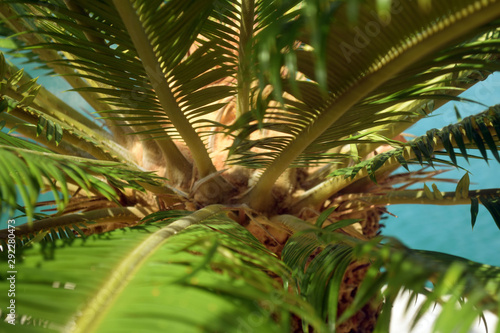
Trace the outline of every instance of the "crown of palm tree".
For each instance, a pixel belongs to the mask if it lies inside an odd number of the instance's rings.
[[[4,51],[19,55],[64,78],[93,109],[90,115],[65,103],[0,55],[0,189],[2,213],[27,217],[24,225],[11,219],[0,235],[7,275],[16,281],[2,279],[2,330],[11,331],[19,324],[27,331],[145,331],[200,332],[243,331],[388,332],[393,302],[402,289],[411,293],[408,305],[421,293],[427,297],[414,319],[414,325],[434,303],[444,305],[434,328],[440,332],[466,331],[485,310],[499,312],[500,269],[441,253],[413,250],[392,238],[379,236],[379,220],[387,205],[405,203],[448,205],[470,204],[472,228],[481,202],[500,228],[500,189],[471,190],[467,171],[453,192],[441,192],[435,184],[414,191],[406,188],[411,184],[432,181],[442,170],[409,172],[408,164],[458,166],[457,157],[476,158],[468,149],[478,149],[482,159],[489,161],[488,150],[499,163],[500,106],[484,107],[484,111],[406,142],[402,132],[449,100],[465,100],[457,95],[500,68],[500,2],[493,0],[418,1],[382,0],[339,1],[163,0],[16,0],[0,2]],[[390,176],[400,165],[408,169],[408,173]],[[40,199],[41,192],[52,192],[53,200]],[[40,213],[39,206],[53,214]]]

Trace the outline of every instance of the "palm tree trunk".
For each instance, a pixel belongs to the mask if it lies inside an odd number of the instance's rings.
[[[348,267],[343,279],[339,294],[338,307],[338,316],[341,316],[344,311],[352,304],[359,288],[370,265],[368,262],[353,261]],[[373,332],[380,312],[382,304],[375,300],[369,302],[353,316],[346,321],[340,324],[336,331],[339,333],[364,333]],[[364,236],[370,239],[374,237],[379,233],[380,227],[380,217],[385,211],[377,207],[359,212],[355,212],[347,215],[343,215],[341,219],[349,218],[362,219],[357,226]]]

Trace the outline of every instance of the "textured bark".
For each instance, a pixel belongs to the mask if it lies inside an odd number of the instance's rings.
[[[344,276],[339,298],[339,314],[342,314],[353,301],[356,295],[358,288],[364,277],[369,267],[369,264],[360,262],[353,262],[348,268]],[[339,325],[337,332],[340,333],[362,333],[373,332],[380,310],[380,305],[375,302],[371,302],[367,304],[359,311],[345,322]]]
[[[351,305],[370,265],[368,262],[352,262],[349,266],[344,276],[339,295],[339,316]],[[364,333],[373,332],[381,309],[381,303],[372,300],[353,316],[339,326],[337,330],[338,333]],[[370,239],[374,237],[379,233],[380,227],[380,217],[386,211],[376,207],[358,212],[352,213],[341,218],[359,218],[363,220],[360,223],[360,228],[364,236]]]

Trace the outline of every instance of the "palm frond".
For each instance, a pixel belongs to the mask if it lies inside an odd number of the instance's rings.
[[[383,110],[397,100],[406,99],[426,91],[412,81],[406,85],[392,85],[395,90],[389,89],[381,95],[376,89],[389,82],[397,72],[398,79],[411,77],[415,80],[416,74],[443,68],[456,63],[457,59],[444,57],[449,63],[441,63],[436,67],[436,56],[431,50],[455,42],[454,46],[444,50],[444,54],[454,48],[461,48],[464,44],[456,43],[457,39],[470,40],[474,34],[480,35],[472,41],[480,40],[486,31],[496,30],[496,25],[483,26],[498,17],[498,9],[492,2],[462,17],[462,8],[468,8],[467,0],[451,6],[434,3],[432,11],[424,13],[417,3],[398,3],[398,12],[391,15],[391,21],[376,25],[387,39],[373,43],[368,42],[353,53],[345,54],[346,41],[356,41],[361,28],[370,27],[374,20],[370,12],[373,2],[361,7],[358,21],[353,28],[341,2],[323,3],[315,12],[333,21],[328,30],[323,29],[325,59],[326,87],[322,88],[313,68],[300,68],[300,63],[309,64],[314,63],[315,50],[308,51],[307,45],[311,45],[311,30],[304,36],[297,36],[304,44],[296,50],[298,71],[305,74],[307,80],[297,81],[298,90],[282,88],[287,94],[277,98],[273,97],[272,88],[264,97],[264,106],[270,110],[267,114],[271,120],[276,113],[278,117],[277,125],[282,125],[279,131],[288,134],[278,136],[276,141],[266,137],[266,149],[271,148],[266,169],[255,188],[252,201],[257,206],[269,201],[260,194],[269,193],[269,187],[288,165],[294,162],[303,153],[318,152],[318,147],[329,148],[326,143],[367,128],[368,122],[359,122],[360,118],[368,118],[372,122],[383,121],[389,117]],[[302,27],[308,24],[307,13],[301,18],[283,25],[279,21],[271,28],[264,45],[270,49],[266,43],[272,40],[272,56],[268,53],[268,59],[273,59],[274,70],[270,70],[273,76],[280,75],[284,56],[288,52],[274,36],[282,29],[297,31],[305,29],[292,30],[294,25]],[[285,116],[291,113],[300,115],[304,121],[300,123],[291,120],[279,121],[281,114]],[[276,108],[269,102],[273,98],[277,101],[284,100],[285,106]],[[460,25],[466,21],[468,29],[462,33],[452,27]],[[489,11],[490,18],[478,13],[482,10]],[[423,13],[416,22],[414,12]],[[300,100],[287,108],[288,101]],[[398,47],[394,46],[394,39],[401,41]],[[437,21],[447,22],[438,26]],[[294,45],[286,44],[290,50]],[[423,75],[421,83],[426,83]],[[260,159],[262,154],[257,153]]]
[[[376,182],[376,175],[394,171],[396,167],[402,166],[407,168],[408,163],[417,163],[423,166],[428,164],[433,165],[433,161],[443,161],[434,155],[447,155],[451,160],[450,164],[458,167],[456,156],[460,154],[466,158],[470,155],[466,149],[478,149],[481,153],[481,157],[488,163],[487,147],[498,161],[498,140],[500,132],[500,110],[498,104],[479,114],[465,118],[461,122],[447,126],[440,130],[434,129],[429,130],[427,134],[416,138],[406,143],[400,143],[401,146],[384,152],[350,167],[339,169],[330,174],[330,178],[307,191],[298,200],[298,208],[321,202],[359,179],[367,177]],[[455,152],[456,148],[460,152]]]
[[[158,109],[158,103],[142,64],[136,54],[132,43],[114,7],[111,3],[91,4],[86,3],[83,7],[75,1],[69,1],[67,5],[77,11],[70,10],[59,2],[36,3],[20,1],[28,7],[17,6],[21,21],[31,29],[39,39],[30,43],[25,47],[46,52],[60,52],[64,57],[54,57],[46,61],[60,68],[69,68],[60,74],[81,80],[85,79],[89,84],[76,84],[72,86],[83,95],[92,94],[93,98],[99,105],[90,104],[99,112],[104,113],[107,109],[120,118],[123,110],[130,111],[147,109],[154,111]],[[154,141],[164,155],[165,163],[173,169],[177,169],[189,177],[192,168],[163,129],[162,140]],[[149,113],[149,124],[143,125],[142,119],[132,121],[120,119],[127,126],[135,125],[136,131],[156,131],[166,124],[157,117],[165,117],[164,112]],[[111,129],[116,135],[117,140],[124,140],[124,134],[131,132],[115,126],[115,122],[111,120]],[[150,133],[140,135],[140,139],[150,139]],[[100,43],[95,43],[95,38],[99,39]],[[89,48],[81,48],[85,44]],[[119,93],[116,88],[122,88]]]
[[[8,229],[0,230],[0,242],[6,249],[9,241],[9,235],[12,233],[15,237],[15,243],[21,246],[26,246],[31,242],[53,242],[59,239],[70,243],[74,238],[79,237],[85,238],[88,233],[92,232],[98,225],[103,226],[117,224],[121,226],[125,226],[136,223],[152,211],[145,207],[136,206],[138,207],[114,207],[58,216],[54,217],[40,218],[35,222],[16,226],[14,232]]]
[[[476,190],[470,190],[464,179],[468,179],[467,173],[458,184],[456,190],[452,192],[448,192],[440,191],[435,183],[432,184],[430,189],[425,183],[423,188],[414,190],[379,191],[379,193],[367,194],[356,194],[340,195],[333,200],[333,205],[342,202],[349,202],[346,208],[354,207],[358,204],[362,206],[382,206],[400,204],[416,204],[439,205],[471,205],[471,224],[473,229],[475,225],[480,203],[486,207],[497,226],[500,230],[500,205],[499,201],[500,195],[500,189],[496,188]]]
[[[31,103],[23,103],[29,105],[36,109],[41,111],[69,125],[75,122],[82,124],[88,128],[98,132],[104,135],[102,128],[99,123],[89,115],[85,115],[76,110],[60,99],[41,85],[35,84],[38,78],[33,78],[25,71],[19,72],[19,68],[5,61],[4,54],[0,54],[0,62],[2,62],[2,68],[1,77],[7,78],[17,73],[23,73],[17,84],[17,87],[10,84],[5,83],[2,92],[15,99],[20,101],[33,95]]]
[[[2,79],[0,93],[1,105],[0,116],[13,131],[20,127],[20,132],[34,140],[38,140],[41,134],[44,138],[43,143],[51,149],[60,153],[71,154],[77,151],[80,156],[92,156],[105,160],[115,160],[125,163],[135,163],[124,148],[115,143],[106,132],[96,129],[96,125],[72,108],[66,108],[64,103],[52,95],[48,95],[39,102],[37,99],[41,86],[36,84],[36,79],[31,79],[21,70],[16,70],[6,62],[2,54],[0,54],[0,64]],[[54,109],[50,112],[46,110],[55,104],[64,108],[58,110]],[[63,140],[65,145],[60,146]]]
[[[155,19],[155,15],[163,15],[172,8],[166,5],[162,6],[158,2],[159,8],[153,12],[144,10],[151,7],[142,6],[141,1],[137,1],[134,5],[130,3],[126,4],[115,2],[115,6],[132,40],[140,58],[148,79],[157,97],[163,111],[192,152],[197,167],[201,177],[205,177],[215,171],[214,167],[206,151],[205,146],[189,121],[181,107],[181,103],[189,103],[186,99],[178,101],[165,75],[166,69],[179,59],[179,55],[172,55],[170,59],[164,52],[171,49],[162,37],[170,41],[172,36],[149,36],[148,32],[149,28],[144,23],[155,25],[162,20]],[[188,6],[192,9],[185,7],[179,9],[180,19],[175,21],[174,27],[178,25],[191,28],[193,25],[184,25],[183,19],[193,20],[193,15],[187,14],[195,8]],[[197,108],[211,102],[210,100],[201,101],[196,92],[188,95],[195,100],[190,102]],[[186,31],[193,35],[192,39],[197,35],[197,31]],[[196,9],[197,14],[205,11]],[[209,92],[203,91],[204,96]],[[163,49],[157,50],[162,45]],[[170,31],[168,28],[163,31]],[[154,38],[154,42],[150,41]]]
[[[88,87],[90,83],[81,78],[75,76],[75,72],[70,68],[61,64],[63,55],[55,50],[39,48],[27,50],[27,46],[49,43],[50,39],[47,38],[42,34],[25,33],[30,32],[36,29],[36,25],[28,18],[33,15],[34,7],[24,7],[15,2],[5,2],[0,5],[0,16],[2,19],[2,24],[5,25],[7,32],[5,37],[17,36],[15,43],[17,52],[22,51],[32,62],[41,64],[41,68],[49,69],[51,73],[56,73],[60,75],[74,88]],[[83,92],[80,94],[96,111],[100,111],[110,108],[98,100],[99,96],[91,92]],[[36,4],[50,11],[58,12],[62,7],[61,2],[37,2]],[[109,129],[117,135],[124,133],[115,127],[110,126]],[[35,5],[35,2],[26,1],[25,4]]]
[[[117,200],[118,194],[115,188],[122,189],[127,187],[140,190],[144,188],[139,183],[161,186],[158,181],[159,177],[151,173],[138,171],[116,162],[110,162],[87,159],[17,148],[1,145],[0,149],[2,169],[0,168],[1,185],[2,211],[6,208],[12,213],[17,206],[17,192],[19,192],[24,204],[28,218],[33,219],[34,207],[40,192],[49,188],[53,193],[59,210],[63,210],[64,206],[68,203],[70,196],[68,188],[68,182],[78,186],[89,194],[93,193],[104,196],[110,200]],[[100,180],[96,176],[106,179],[109,183]]]
[[[400,132],[449,100],[476,102],[458,94],[500,67],[500,4],[497,0],[415,1],[365,0],[292,0],[288,1],[240,0],[8,0],[0,2],[0,36],[10,36],[15,41],[6,45],[63,78],[92,106],[97,116],[88,116],[45,91],[27,74],[0,58],[0,209],[11,215],[19,210],[29,221],[0,231],[0,257],[13,271],[0,272],[0,294],[8,295],[11,273],[16,277],[16,318],[2,312],[0,330],[10,330],[9,319],[27,331],[109,332],[126,329],[134,331],[217,332],[231,330],[269,332],[388,331],[394,299],[402,292],[410,292],[410,302],[420,295],[427,297],[413,320],[414,325],[434,303],[444,307],[435,324],[436,331],[467,330],[484,310],[499,313],[500,269],[435,252],[412,250],[391,237],[381,237],[379,220],[390,203],[470,204],[472,228],[482,203],[500,229],[500,189],[471,190],[467,172],[453,192],[441,192],[435,183],[443,170],[425,171],[443,164],[459,168],[458,157],[499,161],[500,105],[407,142]],[[390,178],[395,168],[417,164],[425,169]],[[407,190],[415,183],[425,183],[419,190]],[[50,192],[51,199],[40,198],[42,192]],[[450,320],[458,312],[460,320]]]
[[[359,240],[336,232],[338,222],[322,229],[298,220],[291,223],[290,219],[280,219],[291,228],[296,228],[298,232],[289,240],[283,251],[283,261],[294,268],[294,277],[303,295],[315,308],[317,312],[329,325],[332,330],[365,306],[377,306],[377,301],[385,301],[374,332],[388,332],[393,302],[401,291],[411,292],[410,302],[421,293],[427,297],[422,307],[417,310],[414,325],[434,303],[445,305],[436,322],[436,330],[442,332],[453,332],[457,329],[467,330],[486,310],[497,312],[499,303],[498,294],[500,287],[500,268],[477,263],[461,258],[436,252],[412,250],[392,238],[381,237],[368,241]],[[342,297],[339,293],[341,284],[349,281],[348,266],[355,261],[363,266],[363,281],[359,289],[353,291],[354,301],[352,305],[340,313],[337,303]],[[452,313],[460,313],[460,320],[445,320]]]
[[[177,331],[194,332],[224,331],[229,327],[252,328],[255,324],[260,332],[288,332],[291,314],[298,314],[317,330],[323,332],[324,328],[310,306],[298,297],[290,294],[285,286],[290,277],[289,269],[272,255],[248,232],[226,216],[219,206],[209,206],[190,215],[185,212],[163,212],[163,220],[84,240],[74,239],[72,243],[63,246],[59,240],[53,243],[36,243],[22,250],[23,263],[17,263],[19,268],[16,282],[27,287],[16,291],[17,313],[33,319],[27,325],[43,322],[48,329],[78,332],[88,332],[94,329],[107,331],[126,327],[146,332],[155,332],[166,329]],[[75,261],[75,256],[83,246],[87,251],[87,256]],[[94,267],[94,273],[90,279],[85,273],[89,267]],[[141,305],[131,311],[129,304]],[[153,316],[161,308],[163,316]],[[273,279],[265,272],[269,272],[280,279]],[[2,289],[8,285],[3,278]],[[41,327],[30,327],[37,332]],[[8,324],[2,320],[2,327]]]

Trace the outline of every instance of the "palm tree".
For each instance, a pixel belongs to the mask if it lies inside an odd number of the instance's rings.
[[[479,149],[480,157],[488,161],[487,150],[499,161],[500,106],[485,107],[483,112],[408,141],[400,134],[445,102],[462,99],[457,95],[499,68],[500,40],[500,2],[493,0],[417,1],[381,0],[351,1],[151,0],[3,0],[0,4],[4,48],[63,77],[93,109],[90,115],[67,104],[1,56],[0,127],[0,187],[2,212],[15,216],[0,233],[2,249],[1,331],[21,331],[123,332],[388,332],[393,302],[401,291],[410,292],[410,303],[420,294],[427,296],[414,322],[436,303],[444,306],[434,326],[437,332],[467,331],[486,310],[499,314],[500,269],[441,253],[410,249],[394,238],[380,236],[380,219],[387,205],[405,203],[447,205],[471,204],[472,227],[481,202],[500,228],[500,189],[470,190],[467,170],[453,192],[441,192],[434,183],[441,169],[427,169],[437,165],[458,166],[456,157],[475,158],[468,149]],[[393,174],[397,168],[419,165],[423,170]],[[40,192],[53,193],[53,200],[40,199]],[[409,184],[422,184],[418,190],[408,189]],[[27,223],[21,225],[18,215],[26,216]]]

